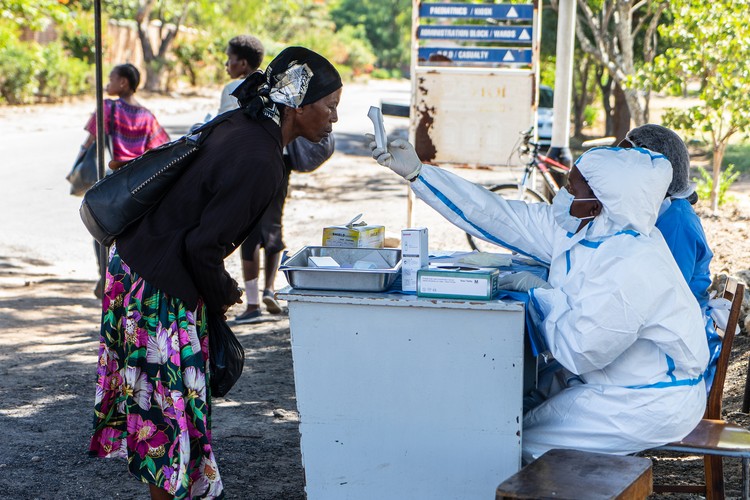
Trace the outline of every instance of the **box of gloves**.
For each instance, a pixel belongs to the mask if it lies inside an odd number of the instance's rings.
[[[322,246],[333,247],[384,248],[385,228],[381,225],[368,225],[363,221],[358,221],[363,214],[360,214],[347,224],[324,227],[323,231]]]
[[[493,298],[499,291],[498,281],[501,273],[498,269],[455,265],[446,265],[420,269],[417,274],[417,295],[423,297],[469,299],[481,299],[488,300]]]

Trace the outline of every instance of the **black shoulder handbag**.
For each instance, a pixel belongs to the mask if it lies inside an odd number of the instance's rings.
[[[71,183],[70,194],[76,196],[82,196],[89,188],[95,184],[98,178],[97,155],[97,144],[95,140],[76,161],[66,178]],[[110,133],[105,135],[105,152],[109,152],[109,157],[112,158],[112,140],[111,135],[115,125],[114,115],[115,111],[115,104],[113,101],[110,110]]]
[[[129,226],[140,219],[161,200],[184,170],[191,162],[200,145],[214,127],[228,118],[234,112],[229,112],[218,116],[200,127],[189,135],[147,151],[96,183],[85,193],[79,212],[82,220],[87,229],[97,241],[103,245],[108,246]]]

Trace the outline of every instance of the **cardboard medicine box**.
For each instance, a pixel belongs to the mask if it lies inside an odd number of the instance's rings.
[[[428,237],[428,230],[424,227],[403,229],[401,233],[402,261],[402,291],[416,292],[417,286],[417,272],[421,269],[429,266]]]
[[[439,267],[420,269],[417,274],[417,295],[421,297],[468,299],[479,299],[490,300],[498,293],[500,272],[497,268],[468,268],[456,266]]]
[[[341,226],[327,226],[323,230],[322,246],[333,247],[384,248],[385,231],[383,225],[371,225],[349,226],[343,225]]]

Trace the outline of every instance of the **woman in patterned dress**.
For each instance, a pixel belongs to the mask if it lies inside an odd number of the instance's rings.
[[[192,162],[159,204],[117,239],[110,251],[104,298],[93,435],[90,446],[91,456],[127,458],[129,472],[149,486],[152,498],[224,498],[223,487],[211,441],[211,402],[207,315],[224,316],[229,306],[240,302],[240,289],[224,268],[224,260],[256,225],[283,180],[282,148],[299,135],[317,143],[331,133],[341,93],[341,80],[335,68],[323,57],[303,47],[290,47],[281,52],[264,73],[253,73],[234,91],[241,107],[211,131]]]

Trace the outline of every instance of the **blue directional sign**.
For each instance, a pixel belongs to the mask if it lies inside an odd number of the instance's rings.
[[[451,3],[424,3],[420,5],[419,12],[419,17],[462,18],[486,19],[505,20],[533,20],[533,4],[485,4]]]
[[[532,44],[532,26],[495,26],[473,25],[454,25],[450,26],[438,25],[428,25],[418,27],[417,37],[421,39],[437,39],[470,40],[490,42],[506,42]]]
[[[434,62],[463,62],[486,63],[523,64],[530,64],[532,61],[532,49],[511,49],[480,47],[455,47],[447,48],[425,47],[418,49],[418,57],[421,61]]]

